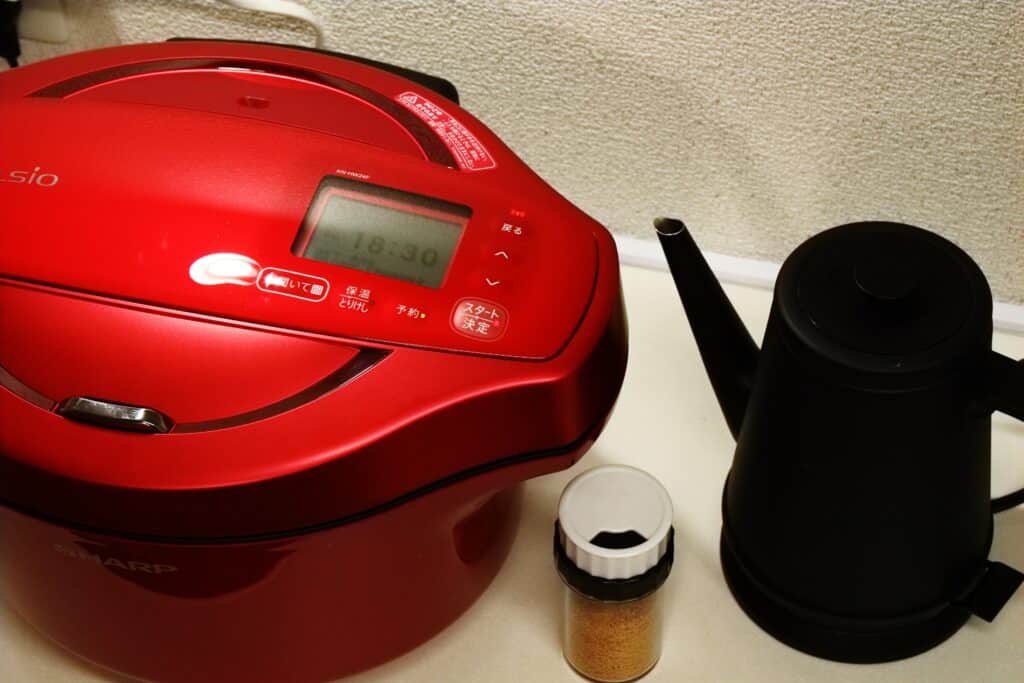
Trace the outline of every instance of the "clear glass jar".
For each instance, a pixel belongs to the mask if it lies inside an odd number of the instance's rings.
[[[615,683],[634,680],[650,671],[661,657],[662,630],[662,610],[659,589],[637,599],[618,601],[601,600],[588,596],[566,584],[564,588],[563,651],[568,662],[579,674],[596,681]]]
[[[660,589],[669,577],[674,559],[673,507],[669,494],[655,478],[642,470],[621,465],[605,465],[577,475],[566,487],[559,501],[553,548],[556,568],[564,584],[562,644],[564,655],[570,665],[583,676],[604,683],[619,683],[639,678],[651,670],[661,657],[662,615]]]

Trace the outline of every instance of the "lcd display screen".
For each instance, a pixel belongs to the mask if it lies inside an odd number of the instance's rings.
[[[306,222],[295,244],[294,253],[302,257],[399,279],[434,288],[441,287],[460,237],[472,211],[467,207],[423,196],[332,176],[322,183]]]

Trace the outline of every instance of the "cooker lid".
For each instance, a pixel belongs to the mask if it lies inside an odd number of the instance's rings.
[[[0,234],[0,503],[75,528],[191,542],[293,533],[367,515],[448,483],[526,461],[563,468],[608,414],[621,382],[625,359],[614,244],[606,232],[546,186],[485,128],[454,105],[390,73],[320,55],[255,45],[178,43],[114,48],[58,58],[3,74],[0,179],[6,219]],[[381,260],[374,267],[318,251],[369,211],[394,237],[349,232],[350,253],[360,249]],[[403,221],[412,221],[455,255],[422,241],[399,240]],[[420,266],[395,273],[391,266],[404,259]],[[319,109],[335,113],[335,128],[329,126]]]

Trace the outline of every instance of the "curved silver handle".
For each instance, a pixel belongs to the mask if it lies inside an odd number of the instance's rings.
[[[173,424],[170,419],[155,409],[111,402],[87,397],[74,397],[62,401],[58,406],[56,412],[65,418],[109,428],[141,433],[162,434],[169,432]]]

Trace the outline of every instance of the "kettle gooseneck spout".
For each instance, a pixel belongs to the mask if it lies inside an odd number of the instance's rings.
[[[654,224],[677,290],[691,326],[706,370],[730,431],[734,437],[739,437],[758,362],[759,350],[720,285],[683,222],[673,218],[657,218]]]

